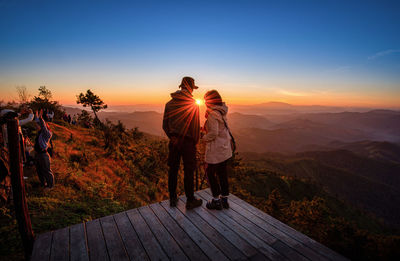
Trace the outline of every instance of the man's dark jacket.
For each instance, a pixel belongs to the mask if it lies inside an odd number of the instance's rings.
[[[187,137],[193,139],[197,143],[199,139],[200,131],[199,108],[192,96],[189,92],[183,89],[171,94],[172,99],[166,104],[164,113],[163,124],[163,129],[168,137],[171,138],[172,136]]]

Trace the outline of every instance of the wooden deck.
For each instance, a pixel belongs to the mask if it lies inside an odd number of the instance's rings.
[[[344,257],[284,224],[232,194],[229,198],[230,209],[218,210],[207,210],[203,201],[203,206],[189,211],[185,209],[185,197],[180,197],[177,208],[169,208],[169,200],[157,203],[61,229],[39,235],[35,242],[31,260],[72,260],[211,260],[346,260]],[[196,192],[198,197],[207,200],[211,198],[208,189]]]

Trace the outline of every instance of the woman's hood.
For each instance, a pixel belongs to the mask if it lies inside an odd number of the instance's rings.
[[[210,114],[212,111],[216,111],[220,113],[221,115],[226,116],[228,112],[228,108],[224,102],[223,101],[222,105],[216,105],[207,109]]]

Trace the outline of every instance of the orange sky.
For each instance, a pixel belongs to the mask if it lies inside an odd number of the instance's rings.
[[[282,89],[274,88],[266,88],[266,90],[250,88],[231,88],[224,86],[220,88],[209,85],[194,91],[194,97],[202,99],[205,92],[212,89],[217,89],[228,104],[249,105],[263,103],[271,101],[276,101],[288,103],[295,105],[318,105],[341,106],[373,107],[386,108],[400,108],[400,92],[389,93],[385,93],[377,91],[357,92],[353,91],[341,92],[328,91],[320,92],[316,91],[302,92],[290,90],[289,88]],[[85,88],[47,87],[53,92],[53,99],[58,100],[61,104],[76,105],[76,95],[81,92],[85,92],[87,88],[90,88],[105,101],[108,105],[129,105],[140,104],[159,105],[163,104],[170,99],[169,94],[179,88],[170,85],[163,88],[143,88],[136,90],[133,88],[107,88],[89,87]],[[0,100],[7,101],[14,100],[18,100],[17,92],[15,88],[5,88],[0,86]],[[27,87],[28,93],[32,96],[37,94],[37,90],[31,87]]]

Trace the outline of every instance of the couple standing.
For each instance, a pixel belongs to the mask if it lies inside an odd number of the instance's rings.
[[[169,145],[169,154],[168,158],[169,174],[168,182],[170,199],[170,206],[175,207],[178,199],[176,194],[177,178],[181,158],[183,159],[184,173],[184,188],[187,199],[186,208],[191,209],[202,205],[202,200],[194,197],[194,173],[196,166],[196,145],[200,140],[206,144],[205,157],[205,161],[207,164],[206,171],[213,198],[207,202],[206,207],[210,209],[216,209],[229,208],[228,199],[229,193],[227,171],[227,160],[232,157],[231,136],[227,123],[226,117],[228,109],[218,92],[214,90],[209,91],[205,94],[204,98],[207,109],[205,117],[207,119],[204,126],[205,135],[200,138],[200,126],[199,107],[193,97],[193,90],[198,88],[194,83],[194,79],[190,77],[184,77],[180,86],[181,89],[171,94],[172,99],[166,104],[164,113],[163,124],[163,129],[170,140]]]

